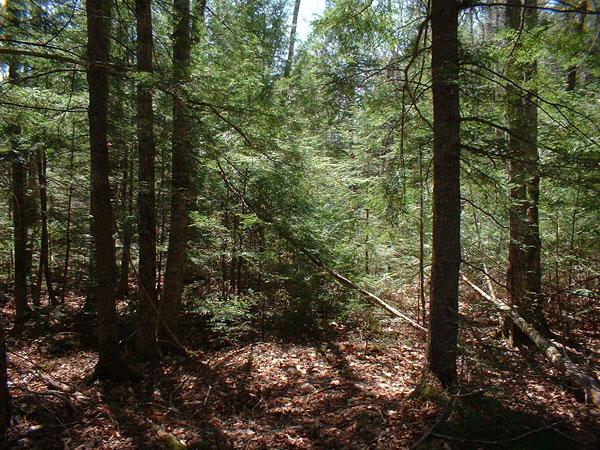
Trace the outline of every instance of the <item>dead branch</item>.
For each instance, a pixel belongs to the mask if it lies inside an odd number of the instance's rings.
[[[489,301],[501,312],[513,321],[531,340],[551,363],[563,371],[567,378],[578,388],[584,392],[586,403],[592,403],[600,408],[600,385],[594,376],[588,373],[575,364],[566,354],[562,354],[558,348],[554,345],[520,316],[515,310],[500,300],[491,296],[472,282],[463,274],[461,279],[484,298]]]

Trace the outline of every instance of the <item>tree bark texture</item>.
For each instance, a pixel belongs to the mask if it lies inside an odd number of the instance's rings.
[[[124,364],[119,351],[116,326],[117,318],[115,303],[115,244],[113,236],[113,216],[109,178],[109,160],[107,139],[108,83],[106,64],[109,60],[110,46],[111,0],[87,0],[86,5],[88,37],[88,59],[94,63],[89,65],[87,73],[89,96],[88,118],[90,126],[91,186],[92,235],[94,246],[96,289],[98,345],[99,358],[94,375],[99,378],[122,378],[124,369]]]
[[[507,282],[508,303],[515,308],[524,319],[546,335],[548,328],[543,315],[541,292],[541,268],[540,264],[541,246],[538,209],[539,197],[539,157],[537,145],[537,108],[532,99],[532,94],[510,84],[506,92],[506,101],[508,129],[508,175],[510,203],[509,212],[509,232]],[[536,0],[510,0],[506,10],[506,20],[508,28],[517,32],[531,30],[537,23]],[[522,85],[530,82],[535,78],[537,67],[536,61],[524,61],[518,57],[521,45],[519,40],[514,46],[507,68],[508,77]],[[514,323],[507,321],[505,327],[514,345],[528,339]]]
[[[150,80],[143,79],[137,86],[137,127],[139,164],[138,169],[138,195],[137,204],[139,247],[139,277],[137,351],[142,360],[153,360],[158,356],[156,336],[157,322],[156,261],[156,204],[155,181],[155,147],[153,127],[153,96]],[[149,77],[153,71],[153,48],[151,0],[136,0],[137,38],[137,71]]]
[[[186,261],[189,221],[189,212],[191,196],[191,178],[194,165],[191,150],[191,123],[184,104],[176,97],[173,104],[172,157],[172,166],[170,222],[170,231],[168,247],[162,310],[163,319],[168,327],[175,333],[182,295]],[[178,18],[174,31],[173,66],[173,78],[176,89],[180,89],[189,79],[190,57],[192,38],[190,24],[190,0],[174,0],[174,16]],[[202,9],[200,18],[204,16],[204,9]]]
[[[458,3],[454,0],[432,0],[431,20],[432,28],[432,53],[433,109],[434,120],[433,129],[433,234],[431,281],[429,316],[429,331],[427,355],[428,370],[446,387],[455,384],[457,380],[456,363],[457,351],[460,250],[460,144],[459,131],[460,127],[458,73]]]

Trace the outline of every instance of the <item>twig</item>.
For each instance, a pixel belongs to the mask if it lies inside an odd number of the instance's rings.
[[[410,450],[416,449],[423,443],[431,436],[434,435],[434,430],[442,423],[447,419],[451,412],[456,402],[456,397],[453,397],[446,407],[443,412],[438,418],[434,424],[423,434],[421,438],[416,441],[412,446],[411,444]]]

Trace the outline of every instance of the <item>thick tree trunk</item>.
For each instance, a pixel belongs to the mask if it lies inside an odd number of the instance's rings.
[[[125,366],[119,350],[116,327],[117,317],[115,305],[115,243],[113,237],[113,216],[109,178],[109,163],[107,137],[108,88],[107,68],[100,64],[108,62],[110,53],[111,0],[87,0],[86,6],[88,38],[88,58],[91,62],[87,71],[89,94],[88,118],[89,122],[91,165],[91,177],[92,235],[94,244],[95,270],[97,285],[96,296],[97,308],[98,347],[99,357],[94,376],[100,378],[119,379],[125,376]]]
[[[548,327],[543,315],[541,291],[541,268],[540,264],[541,244],[539,232],[538,204],[539,198],[539,158],[537,146],[537,107],[532,101],[529,94],[524,92],[517,87],[509,86],[506,93],[507,117],[509,133],[508,138],[508,153],[509,157],[508,178],[510,188],[508,263],[507,274],[507,291],[509,304],[515,307],[523,318],[544,334],[548,334]],[[531,29],[537,22],[536,0],[510,0],[506,10],[507,26],[513,30]],[[536,62],[524,62],[518,57],[520,45],[516,42],[514,52],[515,56],[508,61],[507,73],[510,78],[520,84],[529,82],[535,78],[537,67]],[[505,327],[514,345],[528,339],[517,326],[508,320]]]
[[[27,319],[31,312],[27,297],[27,280],[28,276],[27,253],[27,241],[28,237],[27,222],[26,173],[25,161],[20,153],[19,144],[19,135],[22,129],[18,123],[13,123],[7,130],[8,139],[13,152],[12,173],[12,209],[13,229],[14,279],[15,322],[21,323]],[[8,20],[14,29],[18,29],[17,8],[10,0],[6,5]],[[10,81],[18,78],[17,63],[12,56],[8,65],[8,75]]]
[[[175,332],[181,304],[186,261],[189,221],[189,212],[191,192],[191,176],[193,168],[193,160],[191,152],[191,140],[190,119],[180,99],[175,98],[173,105],[172,164],[170,223],[170,233],[169,237],[162,309],[163,318],[168,328]],[[190,5],[189,0],[175,0],[174,7],[174,15],[178,20],[175,25],[174,36],[173,61],[173,76],[175,87],[179,88],[187,82],[189,78],[191,43],[190,14]],[[205,15],[202,8],[195,19],[197,21]]]
[[[433,237],[429,323],[429,332],[427,356],[428,368],[445,387],[455,384],[457,380],[456,366],[458,323],[458,297],[460,258],[460,144],[459,131],[460,127],[458,73],[458,16],[459,8],[456,0],[433,0],[431,13],[432,33],[432,65],[434,130],[433,159]]]
[[[297,26],[299,11],[301,0],[295,0],[294,8],[293,12],[292,23],[290,34],[287,59],[284,70],[284,76],[288,76],[291,70],[293,62],[297,30]]]
[[[47,158],[44,150],[37,151],[40,200],[41,232],[40,253],[40,263],[46,283],[48,297],[50,305],[56,305],[57,301],[52,282],[52,273],[49,261],[49,243],[48,222],[47,218],[48,214],[47,197]]]
[[[142,80],[137,87],[137,125],[139,166],[138,171],[138,199],[137,204],[139,247],[139,279],[137,348],[138,356],[144,360],[155,360],[158,355],[156,334],[157,326],[156,257],[156,204],[155,181],[155,146],[153,128],[153,95],[149,80]],[[137,68],[139,72],[149,76],[153,70],[152,58],[153,48],[151,0],[136,0],[137,38]]]

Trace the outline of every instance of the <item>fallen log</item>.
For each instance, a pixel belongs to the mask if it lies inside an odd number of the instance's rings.
[[[585,401],[600,407],[600,384],[597,379],[586,371],[575,364],[567,355],[560,352],[560,350],[527,322],[515,311],[509,306],[497,298],[488,294],[482,289],[469,280],[465,275],[462,275],[462,280],[484,298],[489,301],[502,313],[512,320],[531,340],[548,360],[565,374],[566,378],[585,394]]]
[[[306,256],[315,266],[329,274],[333,279],[343,286],[354,290],[368,299],[371,303],[383,308],[394,316],[400,318],[423,332],[427,332],[427,329],[414,320],[402,313],[396,308],[374,294],[368,291],[333,269],[329,267],[313,252],[299,243],[297,239],[293,236],[273,218],[268,216],[267,214],[250,204],[244,193],[240,191],[232,184],[218,161],[217,162],[223,180],[227,189],[240,199],[247,209],[255,214],[260,220],[269,225],[283,238],[287,241],[297,250]]]
[[[427,331],[427,329],[406,315],[402,313],[396,308],[379,297],[363,288],[341,274],[325,265],[322,261],[304,248],[299,248],[300,251],[315,265],[326,272],[340,284],[356,291],[368,299],[372,303],[383,308],[393,315],[402,319],[421,331]]]

